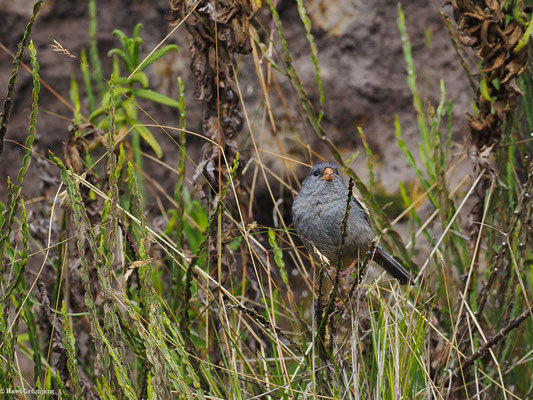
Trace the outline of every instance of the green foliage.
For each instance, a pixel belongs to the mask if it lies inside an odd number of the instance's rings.
[[[274,260],[277,267],[279,268],[282,280],[287,286],[289,283],[287,273],[285,267],[285,263],[283,259],[283,252],[279,246],[276,240],[276,236],[274,230],[268,229],[268,235],[269,243],[273,250],[274,254]]]
[[[135,136],[140,135],[150,146],[157,156],[161,158],[163,153],[162,148],[151,132],[139,119],[138,113],[137,98],[142,98],[180,110],[180,103],[172,98],[149,89],[149,80],[143,70],[170,52],[179,50],[176,45],[167,45],[152,54],[144,60],[139,59],[140,49],[142,42],[139,32],[143,24],[136,24],[133,37],[127,37],[121,30],[114,30],[113,34],[119,38],[122,48],[115,48],[109,51],[108,55],[114,59],[115,69],[111,87],[103,96],[100,106],[93,110],[88,120],[97,124],[100,129],[107,129],[107,119],[100,119],[112,102],[115,106],[117,129],[124,127],[128,129],[134,137],[132,140],[134,144],[133,149],[137,163],[141,167],[140,149],[138,140]],[[122,74],[117,60],[121,60],[125,68],[126,76]],[[134,87],[141,84],[142,88]]]
[[[91,79],[88,80],[84,77],[87,87],[86,86],[87,93],[92,92],[90,81],[94,81],[97,86],[99,97],[103,96],[107,89],[107,86],[105,82],[101,62],[99,55],[97,39],[98,30],[97,9],[96,0],[89,0],[88,4],[89,8],[90,23],[89,26],[89,60],[91,68]],[[94,107],[90,105],[90,111],[92,111]],[[82,58],[82,64],[83,62],[83,56]]]
[[[409,147],[397,115],[390,129],[395,131],[398,145],[414,174],[415,182],[401,182],[399,193],[392,196],[380,187],[377,159],[361,127],[356,127],[363,146],[345,161],[322,129],[324,93],[317,48],[304,1],[296,4],[310,50],[320,97],[316,111],[297,74],[278,11],[272,1],[267,0],[274,26],[268,41],[257,33],[253,36],[258,67],[270,70],[263,87],[278,87],[280,74],[269,74],[275,68],[292,87],[300,108],[279,116],[269,89],[259,99],[257,116],[273,112],[273,122],[291,120],[292,139],[311,160],[314,152],[306,131],[292,120],[306,121],[353,180],[364,201],[371,206],[379,239],[407,264],[417,257],[426,259],[418,284],[406,289],[378,280],[359,283],[357,273],[316,265],[296,243],[284,212],[291,206],[283,202],[299,189],[289,163],[279,176],[262,161],[266,148],[251,154],[244,141],[238,147],[247,160],[227,160],[221,147],[221,164],[228,176],[218,190],[207,189],[211,202],[197,199],[186,178],[186,160],[193,161],[193,139],[187,144],[185,92],[180,78],[177,100],[152,90],[145,69],[178,47],[166,45],[142,60],[139,23],[130,37],[115,29],[120,46],[108,52],[113,61],[113,75],[107,83],[98,54],[96,0],[90,0],[89,49],[81,52],[81,84],[71,77],[70,97],[78,130],[73,139],[88,140],[82,127],[88,111],[90,121],[102,129],[99,146],[89,143],[81,172],[50,152],[49,159],[61,182],[53,205],[35,206],[39,200],[25,198],[22,188],[30,166],[36,132],[40,82],[35,47],[29,42],[33,89],[31,112],[22,165],[15,183],[8,178],[6,202],[0,205],[0,351],[0,387],[9,388],[27,385],[40,389],[61,391],[63,399],[88,397],[86,390],[103,399],[216,398],[447,398],[449,374],[455,374],[460,390],[465,390],[459,376],[469,377],[491,398],[500,398],[506,389],[523,399],[532,393],[530,352],[533,323],[528,317],[501,335],[499,345],[491,347],[483,364],[476,359],[462,372],[457,368],[523,314],[532,303],[531,201],[533,169],[528,164],[533,126],[533,79],[528,72],[518,82],[524,94],[518,110],[501,126],[505,140],[494,149],[498,169],[485,198],[482,237],[476,250],[466,234],[462,207],[468,199],[468,175],[452,177],[466,156],[457,156],[461,149],[452,137],[454,105],[448,100],[444,81],[431,83],[440,88],[437,99],[420,90],[407,28],[409,17],[398,7],[398,23],[420,142],[418,152]],[[166,165],[168,186],[146,193],[144,176],[154,179],[142,163],[141,138],[161,157],[162,146],[138,115],[140,99],[176,109],[175,157]],[[346,166],[360,155],[367,157],[368,185]],[[36,308],[41,301],[48,301],[57,323],[46,326]],[[36,299],[33,289],[40,280],[52,287],[50,299]],[[393,222],[387,215],[400,196],[407,209]],[[33,218],[47,217],[46,240],[40,238]],[[271,227],[254,221],[258,210],[263,217],[275,211]],[[32,364],[33,376],[23,376],[18,357]],[[479,81],[479,93],[485,97],[489,83],[497,89],[499,82]],[[268,188],[271,204],[258,197],[260,184]],[[407,233],[398,236],[393,228],[403,217]],[[253,121],[247,133],[254,141],[260,136]],[[284,153],[280,140],[280,160],[289,161],[296,155]],[[531,23],[513,7],[511,18],[522,17],[529,30]],[[433,32],[425,30],[426,47],[430,50]],[[118,142],[127,131],[132,143]],[[204,167],[216,177],[216,166]],[[62,350],[67,358],[55,357]],[[235,68],[237,84],[241,73]]]
[[[207,229],[209,222],[207,213],[203,206],[197,201],[191,199],[188,191],[184,187],[182,195],[184,198],[184,206],[185,213],[191,216],[193,223],[185,220],[183,226],[183,233],[192,251],[195,253],[199,251],[200,245],[204,238],[203,232]],[[173,231],[174,225],[168,225],[167,230],[169,233]]]
[[[21,42],[19,43],[17,52],[13,60],[11,73],[8,85],[7,95],[3,103],[3,109],[0,121],[0,155],[2,154],[5,135],[6,133],[14,97],[15,97],[15,87],[18,75],[18,69],[23,59],[24,50],[28,44],[34,21],[40,10],[43,0],[37,0],[34,4],[32,14],[25,29]]]
[[[63,301],[62,305],[61,312],[63,319],[63,324],[65,343],[66,350],[68,355],[67,366],[69,373],[70,377],[70,381],[74,389],[72,390],[74,398],[79,398],[82,394],[80,383],[80,378],[79,374],[75,339],[70,322],[69,321],[69,317],[66,312],[65,304]]]

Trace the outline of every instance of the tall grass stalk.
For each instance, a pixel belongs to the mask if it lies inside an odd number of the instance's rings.
[[[323,78],[308,10],[301,0],[296,5],[309,47],[320,99],[316,110],[297,73],[280,14],[273,1],[267,0],[263,12],[270,12],[271,24],[267,29],[259,22],[250,29],[255,77],[239,64],[223,66],[232,76],[246,129],[232,159],[219,147],[227,178],[216,191],[209,176],[196,175],[195,182],[217,193],[212,206],[195,197],[191,171],[203,169],[191,148],[199,142],[219,146],[199,132],[186,130],[192,104],[185,105],[185,84],[179,79],[176,100],[153,89],[144,70],[178,47],[169,45],[140,58],[140,24],[131,37],[115,30],[122,47],[111,50],[113,73],[108,80],[97,51],[97,2],[90,0],[89,50],[80,56],[83,86],[72,79],[73,118],[78,126],[69,139],[69,151],[64,160],[50,152],[48,160],[61,183],[51,204],[25,198],[23,186],[33,152],[40,87],[35,47],[29,43],[33,75],[33,102],[22,165],[16,183],[8,182],[6,202],[1,204],[0,269],[0,386],[7,388],[39,388],[49,391],[39,398],[52,398],[52,389],[66,398],[139,399],[143,398],[226,399],[294,398],[337,399],[445,399],[455,396],[473,398],[528,398],[533,394],[531,348],[533,333],[531,288],[533,283],[531,241],[533,181],[529,133],[533,124],[533,81],[529,72],[518,81],[524,93],[521,106],[503,127],[507,136],[497,149],[498,165],[484,205],[482,225],[475,243],[469,243],[463,231],[469,197],[486,171],[474,178],[459,175],[467,154],[456,154],[454,107],[443,81],[431,83],[439,89],[435,100],[419,90],[413,49],[406,31],[411,18],[398,6],[398,26],[405,62],[405,73],[421,145],[413,150],[405,141],[398,115],[391,126],[416,182],[402,182],[396,200],[406,207],[394,221],[380,202],[377,163],[363,127],[357,128],[369,169],[368,183],[356,175],[324,129],[325,103]],[[406,265],[419,274],[415,284],[404,287],[368,272],[372,251],[353,274],[317,262],[300,246],[289,220],[290,200],[299,189],[295,167],[322,158],[335,159],[349,178],[351,187],[370,207],[379,242],[390,249]],[[166,127],[138,105],[140,99],[175,110],[176,126]],[[257,79],[256,108],[251,110],[243,80]],[[310,127],[325,145],[325,154],[315,149],[305,130]],[[153,127],[170,134],[176,148],[164,148]],[[168,172],[163,182],[147,167],[153,162]],[[42,239],[35,228],[44,219],[48,236]],[[400,236],[395,230],[401,222],[409,227],[407,236]],[[286,169],[277,173],[271,162],[272,157]],[[37,285],[48,289],[37,296],[32,289]],[[270,134],[279,154],[268,147]],[[31,366],[27,371],[19,361],[22,357]],[[291,152],[284,150],[285,141],[291,141]],[[149,146],[142,150],[141,139]]]

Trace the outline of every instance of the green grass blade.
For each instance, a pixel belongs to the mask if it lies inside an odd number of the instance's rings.
[[[15,87],[20,63],[22,62],[24,50],[28,44],[29,39],[34,21],[39,12],[41,6],[44,0],[39,0],[34,3],[33,11],[25,30],[21,41],[18,46],[18,50],[12,62],[12,69],[8,85],[7,95],[3,104],[3,110],[0,121],[0,157],[3,151],[3,145],[6,132],[15,95]]]

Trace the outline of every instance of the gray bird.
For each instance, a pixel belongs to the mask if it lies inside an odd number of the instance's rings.
[[[313,166],[309,174],[303,182],[300,191],[294,201],[292,208],[293,221],[296,231],[302,238],[306,247],[311,254],[315,254],[312,248],[313,245],[328,259],[333,266],[337,265],[337,260],[341,237],[342,222],[345,215],[348,192],[348,188],[339,174],[336,163],[322,162]],[[351,265],[357,258],[362,260],[375,236],[367,210],[353,195],[351,201],[351,207],[347,222],[345,241],[342,257],[342,266],[346,267]],[[382,247],[378,245],[373,259],[402,284],[405,284],[411,280],[410,274],[391,256]]]

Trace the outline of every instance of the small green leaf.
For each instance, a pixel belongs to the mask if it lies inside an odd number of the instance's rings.
[[[127,85],[127,84],[136,82],[141,84],[145,88],[149,86],[148,77],[143,72],[139,72],[134,74],[131,78],[124,77],[120,77],[116,79],[115,80],[115,84],[119,86],[122,85]]]
[[[150,130],[139,121],[137,120],[129,120],[128,122],[141,136],[149,145],[154,151],[157,157],[160,158],[164,155],[160,145],[154,137]]]
[[[360,153],[360,151],[358,150],[354,152],[348,157],[348,158],[345,162],[346,165],[350,164],[352,162],[358,158]]]
[[[152,64],[161,58],[169,52],[173,50],[178,51],[178,46],[176,45],[168,45],[164,47],[163,48],[156,51],[145,60],[144,61],[137,71],[142,71],[150,65]]]
[[[184,195],[188,200],[185,201],[187,212],[191,217],[192,220],[196,222],[197,225],[190,224],[186,219],[183,228],[185,236],[193,253],[197,252],[204,238],[203,237],[202,233],[207,227],[209,223],[209,218],[206,211],[198,201],[191,201],[188,192],[184,190]]]
[[[96,107],[96,100],[94,96],[92,85],[91,74],[89,67],[86,51],[83,48],[81,51],[81,56],[80,69],[82,74],[85,90],[87,96],[89,112],[93,112]]]
[[[142,43],[142,39],[140,38],[135,38],[133,41],[132,60],[133,60],[132,71],[139,65],[139,53],[140,47]]]
[[[279,267],[281,276],[284,283],[288,285],[288,277],[285,268],[283,257],[283,253],[278,244],[276,240],[276,236],[274,230],[269,228],[268,233],[269,243],[273,250],[275,264]]]
[[[242,237],[240,236],[230,241],[228,245],[232,252],[237,252],[242,242]]]
[[[89,116],[89,120],[90,122],[94,122],[95,119],[106,112],[107,108],[108,107],[99,107]]]
[[[118,36],[122,43],[123,40],[127,40],[127,38],[125,34],[120,30],[118,29],[114,29],[112,33],[113,35]]]
[[[135,57],[135,50],[136,44],[134,39],[132,38],[128,38],[126,43],[127,43],[125,50],[126,53],[130,61],[130,62],[127,66],[128,72],[132,72],[138,63],[138,61]]]
[[[484,77],[481,81],[480,86],[480,90],[483,98],[489,101],[491,100],[491,99],[488,87],[487,82],[485,78]]]
[[[119,49],[115,48],[113,49],[111,49],[108,53],[108,57],[112,57],[114,55],[118,56],[119,58],[123,60],[124,64],[126,65],[126,69],[129,70],[129,67],[130,63],[128,58],[125,52]]]
[[[432,42],[432,35],[433,33],[432,28],[427,28],[424,33],[425,37],[425,40],[424,40],[426,48],[427,49],[429,50],[431,46]]]
[[[134,89],[133,92],[134,95],[143,98],[165,105],[179,109],[180,105],[178,101],[165,95],[159,93],[148,89]]]
[[[143,24],[141,23],[137,23],[134,29],[134,33],[133,37],[136,38],[140,38],[139,30],[143,28]]]
[[[114,101],[112,102],[116,104],[116,102],[122,95],[127,94],[129,95],[130,89],[125,87],[119,87],[113,89]],[[110,91],[108,91],[103,97],[101,103],[103,107],[107,107],[110,105],[111,101],[110,95],[111,96]]]
[[[134,104],[132,100],[128,99],[123,102],[122,107],[122,108],[125,112],[128,119],[129,120],[137,120],[137,108],[136,104]]]
[[[128,80],[128,82],[137,82],[141,84],[144,88],[147,88],[149,85],[149,83],[147,75],[144,73],[139,71],[132,75]]]
[[[99,124],[98,122],[97,128],[104,130],[107,130],[109,125],[108,124],[108,120],[107,118],[103,118]],[[115,114],[114,122],[118,125],[120,123],[125,121],[126,120],[126,116],[123,114]],[[119,106],[120,102],[119,104],[118,102],[116,106]]]
[[[200,230],[203,231],[207,229],[209,223],[209,219],[208,215],[206,211],[202,206],[200,202],[196,201],[192,201],[192,207],[189,212],[191,216],[198,225]]]
[[[79,125],[82,123],[81,110],[80,98],[79,95],[78,84],[73,74],[71,77],[70,98],[72,102],[74,105],[74,120],[77,125]]]
[[[533,18],[531,18],[528,24],[526,31],[514,49],[514,53],[518,53],[519,52],[528,44],[530,39],[533,34]]]
[[[113,61],[112,74],[118,77],[119,76],[121,75],[120,70],[120,65],[118,57],[113,57],[112,60]]]

